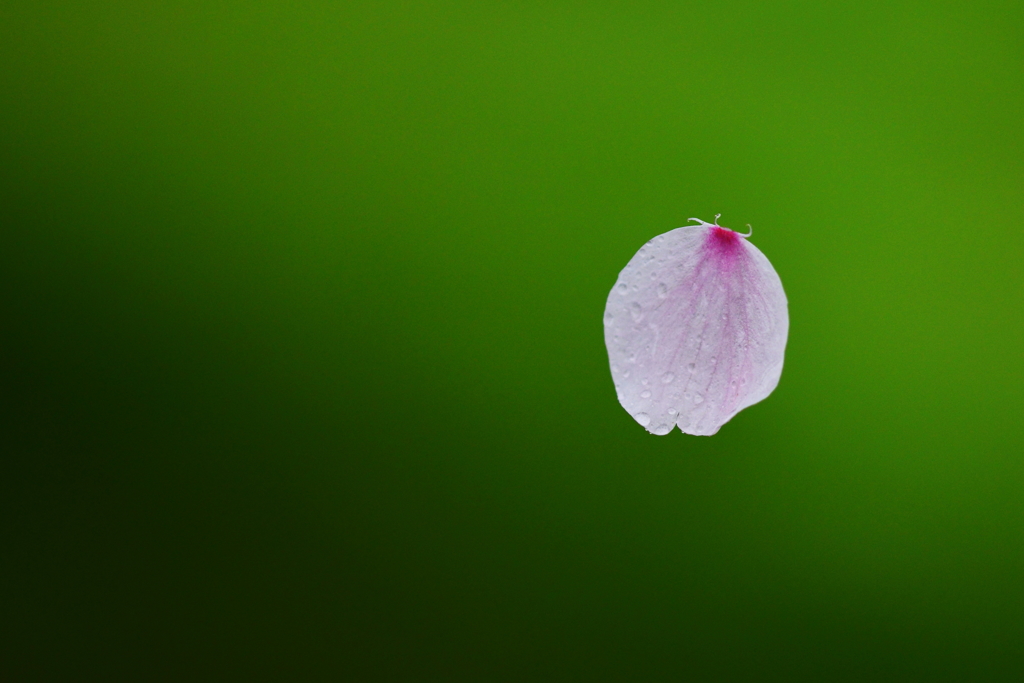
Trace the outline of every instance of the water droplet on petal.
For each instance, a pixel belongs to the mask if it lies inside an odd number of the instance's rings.
[[[629,310],[632,318],[635,322],[639,322],[643,317],[643,309],[641,305],[637,302],[633,302],[630,306]]]
[[[621,295],[625,295],[628,291],[628,287],[626,283],[621,283],[616,287],[616,291]]]
[[[666,298],[668,293],[668,286],[664,283],[660,283],[657,288],[657,294],[659,298]]]
[[[704,399],[702,395],[698,393],[699,394],[694,394],[693,398],[693,402],[696,404],[700,404]]]
[[[647,390],[643,390],[645,391],[641,392],[640,397],[644,399],[647,399],[651,397],[651,391]]]
[[[671,426],[667,424],[660,424],[655,428],[651,430],[653,434],[658,435],[664,435],[668,434],[671,430]]]
[[[689,363],[687,366],[688,371],[692,373],[693,372],[695,371],[695,367],[696,367],[694,363]]]
[[[674,380],[675,376],[673,372],[666,372],[662,377],[662,382],[666,384],[670,383]]]
[[[643,412],[640,412],[634,415],[634,417],[639,424],[644,427],[650,424],[651,419],[649,415]]]

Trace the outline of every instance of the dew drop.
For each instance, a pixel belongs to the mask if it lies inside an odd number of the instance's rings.
[[[657,294],[659,298],[666,298],[668,293],[668,289],[666,283],[660,283],[657,288]]]
[[[662,382],[666,384],[670,383],[674,380],[675,376],[672,372],[666,372],[662,377]]]
[[[613,324],[614,318],[613,314],[609,311],[606,311],[604,318],[604,322],[605,326],[609,326]]]
[[[628,290],[628,286],[624,283],[620,283],[616,288],[617,292],[621,295],[625,295],[626,294]]]
[[[695,371],[695,367],[696,367],[694,363],[689,363],[687,367],[688,371],[691,373]]]
[[[664,435],[668,434],[671,430],[671,426],[667,424],[661,424],[652,430],[651,430],[653,434],[658,435]]]
[[[704,399],[702,395],[698,393],[694,394],[693,401],[696,404],[700,404]]]
[[[639,322],[643,317],[644,313],[641,305],[637,302],[633,302],[630,307],[630,313],[632,318],[635,322]]]
[[[647,399],[651,397],[651,392],[648,390],[643,390],[645,391],[641,392],[640,397],[644,399]]]
[[[645,427],[650,424],[651,419],[649,415],[643,412],[640,412],[634,415],[634,417],[641,426]]]

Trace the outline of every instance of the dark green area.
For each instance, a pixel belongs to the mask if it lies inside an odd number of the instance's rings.
[[[338,3],[196,2],[10,3],[0,10],[0,450],[0,562],[3,568],[0,677],[11,680],[694,681],[998,681],[1024,676],[1024,201],[1024,4],[924,2],[822,3]],[[709,438],[647,435],[616,403],[600,324],[605,298],[619,270],[651,236],[721,211],[723,226],[754,225],[753,241],[773,262],[790,296],[791,336],[780,388]]]

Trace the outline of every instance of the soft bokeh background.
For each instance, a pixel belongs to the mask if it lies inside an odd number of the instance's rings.
[[[1024,4],[929,2],[522,2],[149,2],[7,3],[0,11],[0,239],[3,636],[0,669],[11,680],[283,680],[424,681],[1017,680],[1024,672],[1024,201]],[[773,261],[788,291],[792,325],[786,367],[778,391],[709,438],[647,435],[616,403],[600,325],[605,297],[624,263],[651,236],[721,211],[724,226],[755,225],[754,241]]]

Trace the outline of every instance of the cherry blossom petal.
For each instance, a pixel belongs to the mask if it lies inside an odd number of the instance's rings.
[[[695,219],[700,225],[682,227],[653,238],[638,251],[622,271],[607,300],[604,317],[606,341],[614,384],[620,403],[635,420],[653,434],[665,435],[676,425],[686,434],[713,435],[739,411],[766,398],[776,388],[781,374],[788,331],[787,301],[780,279],[767,258],[740,233]]]

